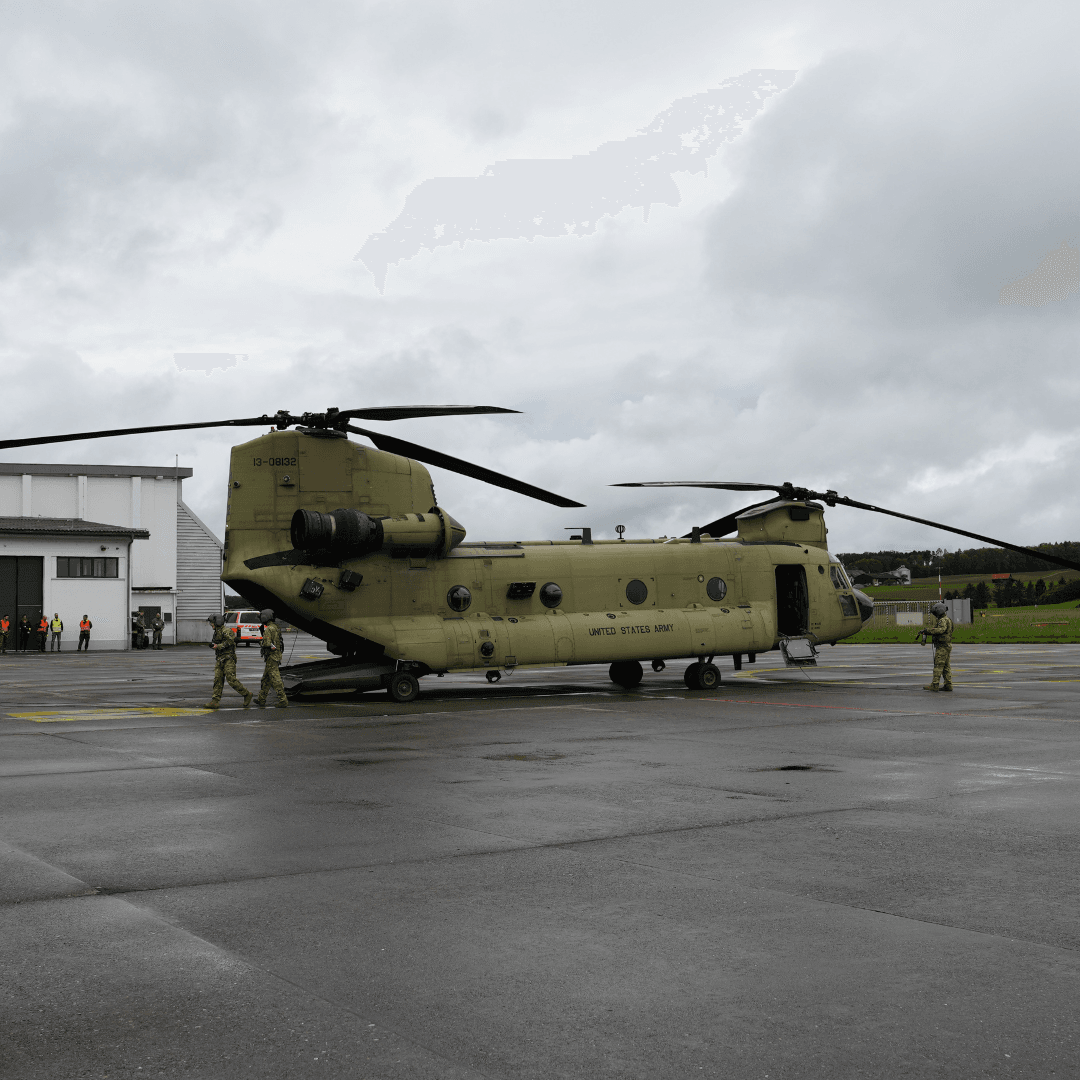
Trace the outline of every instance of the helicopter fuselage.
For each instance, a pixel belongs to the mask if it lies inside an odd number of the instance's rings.
[[[826,548],[822,507],[813,502],[777,501],[740,518],[738,539],[694,538],[611,540],[464,542],[464,530],[436,504],[429,473],[421,464],[340,438],[301,431],[274,432],[233,449],[223,580],[252,603],[273,608],[285,619],[325,640],[332,651],[364,662],[410,668],[420,674],[519,667],[651,661],[721,655],[750,656],[773,649],[784,638],[805,636],[816,643],[835,642],[859,631],[867,610]],[[298,547],[295,539],[317,535],[323,550]],[[310,531],[297,533],[295,517],[302,510]]]

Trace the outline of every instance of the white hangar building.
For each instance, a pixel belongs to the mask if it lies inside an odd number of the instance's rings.
[[[210,640],[207,615],[222,612],[222,543],[182,500],[182,480],[192,475],[192,469],[123,466],[0,463],[0,614],[10,615],[13,629],[25,613],[34,625],[43,611],[48,619],[57,611],[64,623],[64,650],[76,648],[79,619],[86,613],[93,624],[92,649],[130,648],[130,613],[141,609],[148,615],[160,612],[165,622],[164,643]]]

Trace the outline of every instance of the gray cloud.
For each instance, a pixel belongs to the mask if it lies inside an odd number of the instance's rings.
[[[1021,541],[1080,537],[1080,512],[1067,497],[1080,464],[1074,294],[1039,307],[998,303],[1002,290],[1080,234],[1075,117],[1074,15],[1051,4],[982,8],[978,20],[939,4],[892,11],[835,0],[817,7],[625,3],[463,6],[320,3],[252,9],[226,1],[212,5],[17,6],[0,15],[5,82],[0,119],[0,349],[11,436],[366,404],[484,402],[526,409],[527,417],[403,421],[391,430],[589,502],[572,516],[439,472],[439,496],[475,537],[561,536],[562,525],[591,524],[600,535],[680,532],[743,503],[738,495],[610,490],[613,481],[674,478],[791,479]],[[699,172],[676,173],[678,206],[588,216],[590,235],[434,246],[397,265],[391,295],[376,297],[366,269],[351,261],[358,238],[380,231],[426,177],[475,176],[491,161],[571,159],[625,138],[671,105],[754,68],[800,69],[800,77]],[[186,494],[202,518],[222,528],[230,434],[201,432],[39,448],[35,459],[110,462],[181,462],[197,469]],[[837,509],[829,519],[838,548],[955,543],[928,530]],[[243,347],[260,361],[204,373],[177,370],[174,354]]]
[[[410,192],[402,211],[389,226],[369,237],[356,257],[370,270],[380,293],[384,290],[388,268],[427,249],[478,241],[594,234],[599,220],[631,208],[642,209],[647,222],[651,205],[679,206],[682,198],[673,177],[675,173],[704,174],[709,160],[724,143],[736,137],[772,95],[791,86],[795,71],[755,70],[727,80],[719,87],[674,102],[634,136],[605,143],[589,153],[563,159],[498,161],[476,177],[440,177],[426,180]]]
[[[217,370],[225,370],[236,366],[238,362],[248,360],[247,354],[209,353],[175,353],[173,357],[177,369],[181,371],[201,371],[208,375]]]
[[[1048,254],[1033,271],[1004,287],[999,294],[999,303],[1003,305],[1016,304],[1039,307],[1049,302],[1064,300],[1080,288],[1080,250],[1063,241],[1060,248]]]

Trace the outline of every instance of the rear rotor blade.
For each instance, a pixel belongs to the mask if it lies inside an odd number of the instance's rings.
[[[72,433],[59,435],[0,441],[0,450],[26,446],[31,446],[135,434],[167,431],[231,427],[258,426],[272,426],[281,422],[280,414],[273,417],[265,415],[259,417],[210,422],[164,425]],[[291,422],[297,422],[290,417]]]
[[[585,505],[483,467],[420,445],[351,425],[346,425],[346,430],[367,437],[380,450],[410,458],[491,484],[560,507],[581,507]]]
[[[9,440],[0,440],[0,450],[28,446],[32,446],[135,434],[227,427],[275,426],[281,429],[310,422],[318,426],[338,427],[338,419],[354,417],[389,421],[410,418],[466,415],[515,413],[519,411],[490,406],[443,406],[438,407],[379,407],[340,411],[332,409],[325,413],[305,413],[297,417],[282,410],[274,415],[209,422],[148,426],[74,433]]]
[[[413,418],[489,414],[517,414],[521,411],[489,406],[399,407],[391,407],[387,406],[362,409],[340,410],[336,415],[345,418],[388,421]]]

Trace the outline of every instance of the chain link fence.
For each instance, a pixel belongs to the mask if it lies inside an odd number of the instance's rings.
[[[875,600],[874,613],[866,626],[873,629],[881,629],[908,626],[919,628],[929,626],[932,620],[929,612],[931,606],[938,600],[912,600],[908,601],[886,600]],[[947,608],[950,617],[956,625],[970,624],[972,620],[971,600],[967,599],[943,601]]]

